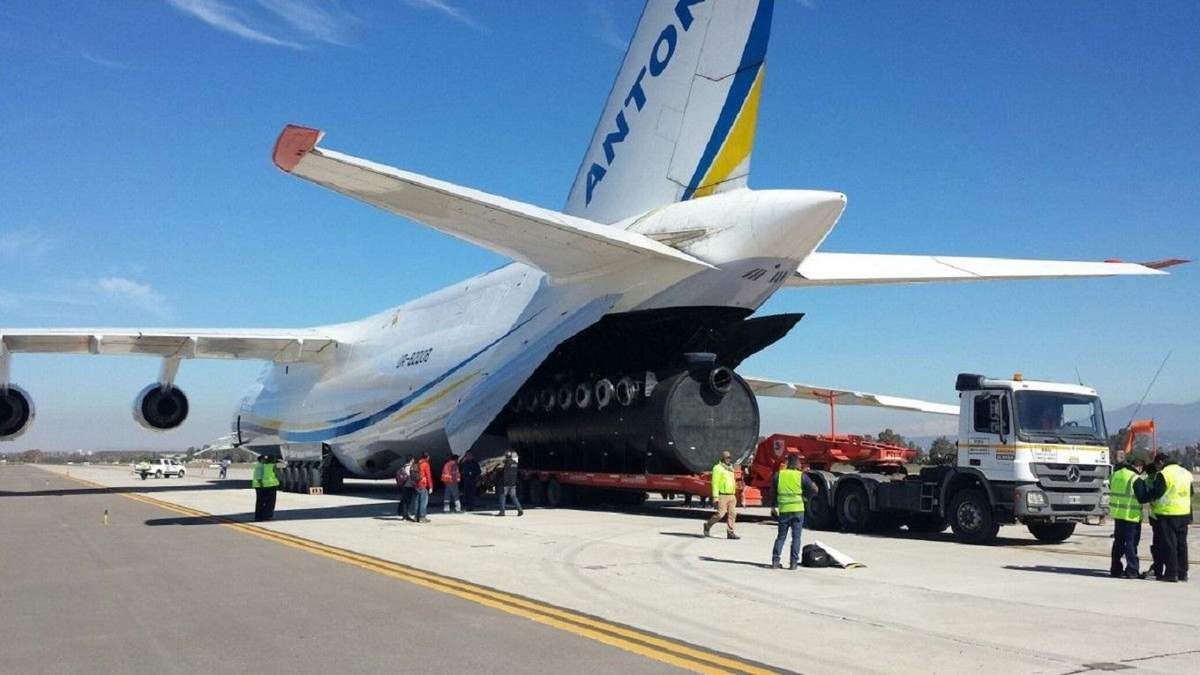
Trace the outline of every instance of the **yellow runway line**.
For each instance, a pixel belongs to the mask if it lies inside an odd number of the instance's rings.
[[[115,488],[71,476],[69,480],[93,487],[113,491],[119,495],[182,515],[206,520],[290,547],[319,555],[389,577],[399,579],[531,620],[649,658],[698,673],[746,673],[758,675],[777,672],[763,666],[611,622],[455,578],[337,547],[279,531],[163,501],[140,493],[116,491],[124,488]]]

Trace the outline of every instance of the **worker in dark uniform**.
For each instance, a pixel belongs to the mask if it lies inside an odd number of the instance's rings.
[[[1142,527],[1143,504],[1146,491],[1142,475],[1144,461],[1140,458],[1136,458],[1131,461],[1118,464],[1111,477],[1109,495],[1110,513],[1114,523],[1114,531],[1111,553],[1110,576],[1117,578],[1139,578],[1139,562],[1137,553]],[[1139,492],[1143,498],[1139,501]]]
[[[254,521],[267,521],[273,519],[278,488],[280,482],[276,473],[275,460],[265,455],[259,455],[252,476],[252,486],[255,490],[256,496]]]
[[[520,478],[519,473],[519,460],[516,451],[510,449],[505,453],[501,471],[501,480],[497,490],[499,501],[499,512],[496,516],[506,516],[506,499],[511,499],[518,511],[517,516],[523,516],[524,511],[517,495],[517,486]]]
[[[1159,521],[1162,538],[1165,573],[1159,580],[1168,582],[1187,581],[1189,569],[1187,542],[1188,527],[1192,521],[1192,473],[1172,460],[1166,458],[1149,491],[1152,511]]]
[[[1151,508],[1149,515],[1149,522],[1152,532],[1152,542],[1150,547],[1151,559],[1151,564],[1147,570],[1141,574],[1139,578],[1146,579],[1151,573],[1156,580],[1165,576],[1165,558],[1163,554],[1162,534],[1158,518]],[[1146,465],[1142,483],[1142,491],[1137,495],[1139,500],[1142,504],[1148,504],[1152,501],[1149,497],[1150,491],[1163,464],[1165,457],[1161,454],[1155,456],[1153,460]]]
[[[474,510],[477,493],[477,486],[481,473],[481,467],[470,451],[464,453],[460,463],[461,481],[461,494],[464,510],[469,511]]]
[[[778,515],[778,529],[772,552],[772,569],[781,569],[781,557],[784,544],[790,531],[792,537],[789,569],[796,570],[800,565],[801,538],[805,508],[804,498],[806,494],[814,494],[817,490],[816,485],[799,470],[799,457],[791,454],[787,460],[786,468],[781,469],[777,472],[775,480],[776,508]]]

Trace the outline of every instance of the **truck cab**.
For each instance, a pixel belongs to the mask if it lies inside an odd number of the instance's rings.
[[[1108,483],[1111,471],[1102,405],[1094,389],[1080,385],[1028,380],[1017,374],[1011,379],[993,379],[973,374],[959,374],[955,385],[960,397],[957,455],[954,465],[924,466],[914,476],[877,448],[853,464],[854,472],[837,471],[833,465],[810,465],[807,474],[821,489],[807,504],[806,523],[817,529],[837,527],[848,532],[884,531],[905,526],[910,532],[939,533],[950,527],[959,541],[981,545],[995,541],[1001,524],[1023,523],[1038,541],[1058,544],[1071,536],[1078,522],[1100,523],[1108,512]]]
[[[1068,536],[1078,522],[1099,521],[1108,514],[1107,489],[1111,470],[1102,403],[1094,389],[1080,385],[1028,380],[1017,374],[1011,379],[993,379],[973,374],[959,374],[955,388],[961,393],[956,472],[966,476],[977,475],[981,487],[986,489],[993,517],[1000,522],[1022,522],[1040,539],[1055,540]],[[947,519],[954,525],[958,514],[946,512]],[[952,494],[944,502],[952,505]]]

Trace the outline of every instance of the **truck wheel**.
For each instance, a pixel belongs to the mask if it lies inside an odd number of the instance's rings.
[[[961,489],[950,501],[950,523],[956,537],[963,543],[976,544],[987,544],[993,542],[999,530],[999,524],[994,515],[987,495],[983,490],[976,488]]]
[[[805,528],[816,530],[831,530],[837,528],[837,521],[836,514],[832,505],[823,492],[807,502],[805,514]]]
[[[1062,542],[1069,538],[1074,532],[1077,523],[1035,523],[1031,522],[1026,525],[1031,534],[1040,542],[1057,544]]]
[[[846,532],[858,533],[867,532],[872,529],[874,519],[870,507],[868,495],[864,487],[857,484],[849,484],[837,493],[837,514],[842,530]]]
[[[945,518],[935,513],[929,513],[925,514],[919,514],[910,516],[907,520],[907,525],[910,532],[928,534],[937,534],[945,531],[949,524]]]
[[[186,471],[182,469],[181,469],[178,474],[178,478],[180,478],[181,479],[185,477]]]
[[[160,469],[155,472],[155,477],[156,479],[160,479],[163,477],[163,473]]]
[[[563,498],[563,491],[562,486],[557,479],[551,478],[546,485],[546,506],[550,508],[557,508],[562,504]]]

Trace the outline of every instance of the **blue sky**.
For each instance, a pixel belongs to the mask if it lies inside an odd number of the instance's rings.
[[[0,174],[0,327],[93,325],[251,327],[315,325],[358,318],[493,267],[503,261],[493,254],[283,175],[268,159],[275,136],[288,121],[326,129],[326,146],[546,207],[560,209],[640,11],[640,1],[469,3],[463,0],[321,3],[305,0],[131,2],[11,3],[0,7],[0,137],[7,153]],[[1200,3],[867,3],[780,0],[775,16],[750,185],[838,189],[849,195],[849,207],[824,250],[1129,260],[1200,256]],[[742,367],[746,373],[952,402],[954,373],[966,371],[1074,380],[1077,373],[1102,392],[1110,409],[1138,399],[1165,353],[1174,352],[1149,399],[1167,403],[1200,400],[1200,270],[1193,264],[1168,277],[787,291],[774,297],[761,312],[807,312],[792,334]],[[186,362],[178,380],[192,398],[193,418],[175,433],[143,433],[129,417],[131,397],[158,372],[153,359],[16,356],[13,379],[34,393],[39,415],[35,429],[5,448],[182,447],[224,434],[233,405],[260,368],[252,363]],[[844,410],[839,419],[846,430],[875,431],[885,424],[919,436],[949,429],[944,421],[919,415]],[[764,402],[764,430],[819,431],[827,425],[825,409],[815,404]]]

